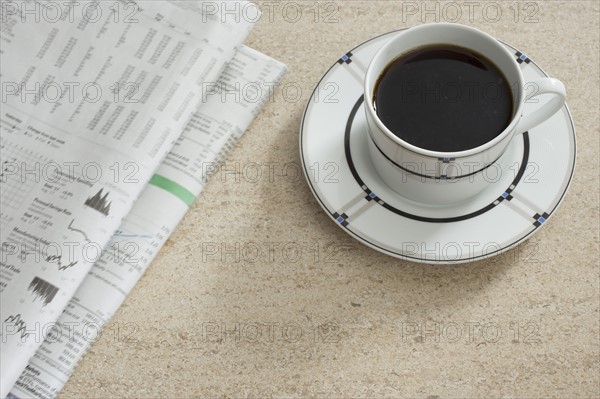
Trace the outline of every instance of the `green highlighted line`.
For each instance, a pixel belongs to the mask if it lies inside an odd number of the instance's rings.
[[[181,185],[160,175],[155,174],[148,183],[162,189],[172,194],[181,200],[189,207],[193,204],[196,198],[194,194]]]

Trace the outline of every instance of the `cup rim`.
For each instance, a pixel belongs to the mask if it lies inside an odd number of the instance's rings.
[[[483,152],[493,147],[502,141],[514,131],[521,117],[523,106],[522,96],[523,86],[523,74],[512,54],[496,39],[492,36],[484,32],[470,26],[457,23],[447,23],[429,23],[415,26],[401,31],[387,42],[376,52],[368,66],[366,71],[363,90],[365,98],[365,105],[367,110],[371,115],[378,128],[390,139],[395,143],[415,153],[435,158],[462,158],[472,156]],[[379,77],[380,71],[376,71],[378,76],[374,76],[375,63],[396,41],[401,39],[402,35],[410,30],[420,31],[432,28],[433,27],[444,27],[452,29],[461,29],[477,35],[482,36],[495,48],[511,59],[513,67],[517,72],[518,80],[517,89],[519,92],[518,105],[508,126],[498,135],[493,139],[477,147],[461,151],[447,152],[437,151],[425,149],[414,145],[400,138],[391,132],[379,118],[375,110],[373,100],[373,95],[370,91],[371,82],[374,78]],[[438,43],[443,44],[445,40],[441,39]],[[398,57],[401,53],[394,56]]]

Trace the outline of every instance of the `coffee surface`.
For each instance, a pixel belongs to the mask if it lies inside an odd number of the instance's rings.
[[[502,133],[509,124],[513,115],[513,101],[511,89],[506,79],[498,67],[485,57],[470,50],[450,45],[434,45],[420,48],[404,54],[389,64],[380,76],[374,91],[374,101],[377,115],[389,130],[398,137],[411,144],[424,149],[443,152],[453,152],[467,150],[487,143]]]

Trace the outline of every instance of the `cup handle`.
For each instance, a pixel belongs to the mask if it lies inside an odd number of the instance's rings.
[[[526,132],[549,118],[562,108],[566,99],[566,90],[562,82],[556,79],[547,77],[548,78],[543,78],[529,84],[537,89],[532,92],[525,95],[524,103],[533,98],[543,94],[552,94],[552,98],[540,108],[532,112],[522,116],[517,126],[517,133],[522,133]]]

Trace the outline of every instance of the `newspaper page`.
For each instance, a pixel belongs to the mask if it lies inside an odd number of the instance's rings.
[[[0,77],[2,85],[2,108],[0,112],[0,162],[2,166],[0,204],[1,237],[0,280],[1,356],[0,397],[7,394],[56,321],[118,227],[139,194],[200,104],[205,83],[216,81],[252,27],[252,23],[244,20],[230,22],[214,16],[206,19],[203,6],[185,7],[183,3],[160,1],[67,1],[59,3],[35,0],[22,1],[2,1],[0,39]],[[116,248],[118,253],[129,248]]]
[[[104,326],[117,310],[202,189],[207,177],[218,168],[218,162],[247,128],[264,103],[270,99],[273,90],[278,84],[286,69],[284,65],[248,47],[241,47],[221,78],[206,94],[206,100],[190,121],[181,136],[112,238],[111,243],[93,267],[61,316],[12,389],[10,398],[54,398],[68,379],[77,363],[98,337]],[[124,248],[131,247],[130,253],[116,253],[109,248]]]

